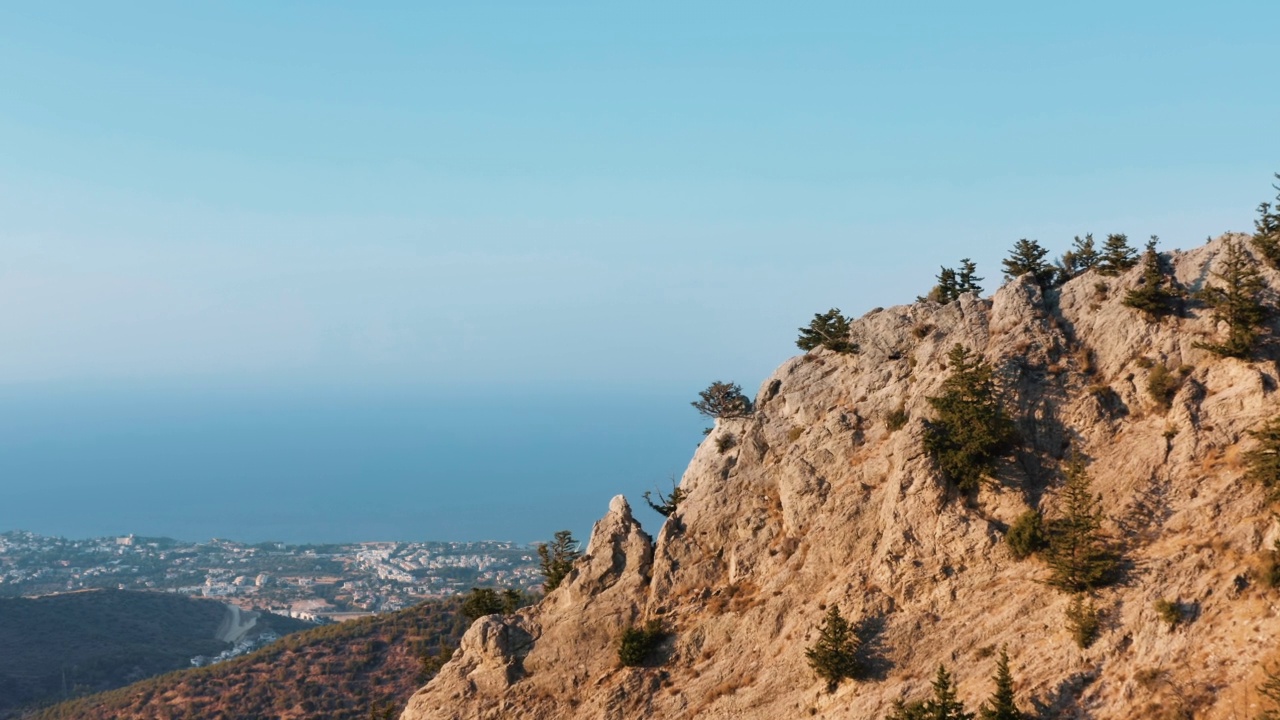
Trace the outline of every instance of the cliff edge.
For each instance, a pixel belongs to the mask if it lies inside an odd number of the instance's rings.
[[[988,300],[969,293],[946,305],[930,302],[874,310],[851,324],[857,355],[817,350],[787,361],[762,383],[752,416],[721,420],[696,452],[680,483],[687,495],[651,542],[622,497],[614,498],[571,576],[537,606],[475,622],[453,660],[412,698],[402,720],[713,718],[883,718],[894,701],[924,697],[939,663],[947,664],[970,711],[990,695],[994,649],[1007,645],[1020,705],[1034,716],[1073,718],[1247,718],[1257,714],[1263,666],[1276,659],[1279,594],[1264,581],[1264,561],[1279,531],[1263,490],[1245,479],[1241,453],[1255,442],[1248,433],[1279,411],[1275,361],[1221,358],[1195,345],[1221,336],[1211,310],[1193,305],[1181,316],[1153,322],[1121,301],[1142,275],[1138,267],[1114,278],[1089,272],[1045,292],[1028,276],[1006,283]],[[1008,526],[1027,509],[1056,512],[1062,460],[1070,447],[1085,456],[1106,517],[1104,527],[1123,547],[1122,579],[1094,595],[1103,614],[1100,635],[1088,649],[1078,648],[1063,618],[1071,597],[1046,583],[1050,572],[1040,559],[1016,560],[1002,537]],[[961,497],[940,475],[924,447],[925,421],[936,415],[926,399],[941,393],[949,350],[959,342],[994,366],[1021,440],[974,498]],[[867,676],[829,691],[804,658],[832,604],[860,625]],[[1222,262],[1227,235],[1195,250],[1166,253],[1164,259],[1182,288],[1200,290]],[[669,633],[645,667],[621,667],[616,644],[624,627],[659,619]],[[1177,380],[1168,406],[1147,391],[1147,379],[1163,365]],[[1173,628],[1159,618],[1154,602],[1176,598],[1185,619]],[[1280,273],[1262,269],[1272,293],[1280,288]]]

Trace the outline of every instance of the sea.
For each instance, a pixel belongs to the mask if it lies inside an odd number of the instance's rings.
[[[644,490],[668,490],[686,466],[707,425],[681,396],[632,390],[485,392],[410,390],[367,391],[162,388],[0,387],[0,529],[79,538],[132,534],[200,542],[219,537],[248,542],[327,543],[383,540],[432,541],[508,540],[522,543],[542,541],[567,528],[583,541],[614,495],[626,494],[646,528],[655,533],[662,518],[643,505]]]

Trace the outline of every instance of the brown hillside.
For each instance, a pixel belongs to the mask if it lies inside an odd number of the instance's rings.
[[[213,666],[179,671],[113,691],[63,703],[33,715],[40,720],[240,720],[248,718],[352,720],[369,718],[371,711],[395,713],[424,679],[422,656],[438,653],[442,643],[454,647],[463,629],[455,601],[432,601],[395,613],[311,629],[289,636],[253,654]]]

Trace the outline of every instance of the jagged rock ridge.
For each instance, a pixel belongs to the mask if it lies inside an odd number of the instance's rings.
[[[482,618],[470,629],[456,658],[412,699],[403,720],[506,718],[882,718],[895,700],[923,697],[938,663],[947,663],[970,710],[991,693],[992,649],[1007,645],[1022,707],[1043,718],[1241,718],[1256,715],[1261,668],[1275,655],[1277,593],[1261,581],[1261,562],[1278,531],[1261,490],[1244,481],[1240,452],[1252,442],[1246,432],[1277,412],[1275,362],[1223,359],[1195,346],[1218,332],[1209,310],[1192,307],[1184,317],[1151,322],[1121,302],[1141,274],[1137,268],[1112,279],[1089,272],[1046,294],[1027,277],[1006,284],[988,300],[969,294],[946,306],[929,302],[872,311],[851,326],[857,356],[818,351],[789,360],[762,384],[752,417],[721,421],[696,452],[681,482],[688,495],[651,544],[620,496],[597,525],[583,560],[560,589],[514,616]],[[1047,585],[1043,562],[1014,559],[1002,538],[1004,528],[1029,507],[1053,513],[1060,461],[1070,446],[1092,459],[1090,471],[1108,517],[1107,528],[1125,547],[1125,580],[1096,595],[1105,615],[1100,639],[1086,651],[1077,648],[1062,619],[1070,597]],[[922,444],[929,403],[947,375],[946,354],[957,342],[975,350],[998,369],[1023,440],[971,505],[941,481]],[[834,603],[862,624],[871,676],[829,692],[804,661],[826,607]],[[620,668],[615,643],[624,626],[660,617],[671,632],[651,668]],[[1179,284],[1192,291],[1203,287],[1228,238],[1167,257]],[[1168,410],[1147,393],[1146,380],[1157,363],[1186,373]],[[1171,631],[1152,607],[1157,599],[1178,599],[1190,619]],[[907,425],[893,431],[885,419],[899,409],[909,414]],[[722,453],[716,441],[731,432],[738,443]],[[1280,273],[1264,270],[1271,289],[1280,288]]]

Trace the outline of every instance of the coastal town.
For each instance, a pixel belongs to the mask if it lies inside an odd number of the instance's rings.
[[[536,548],[511,542],[374,542],[322,545],[291,545],[274,542],[250,544],[218,539],[200,544],[131,535],[77,540],[14,531],[0,534],[0,597],[32,596],[99,588],[163,591],[218,599],[247,609],[264,610],[312,621],[334,621],[401,609],[427,598],[451,596],[480,586],[532,590],[542,583]]]

